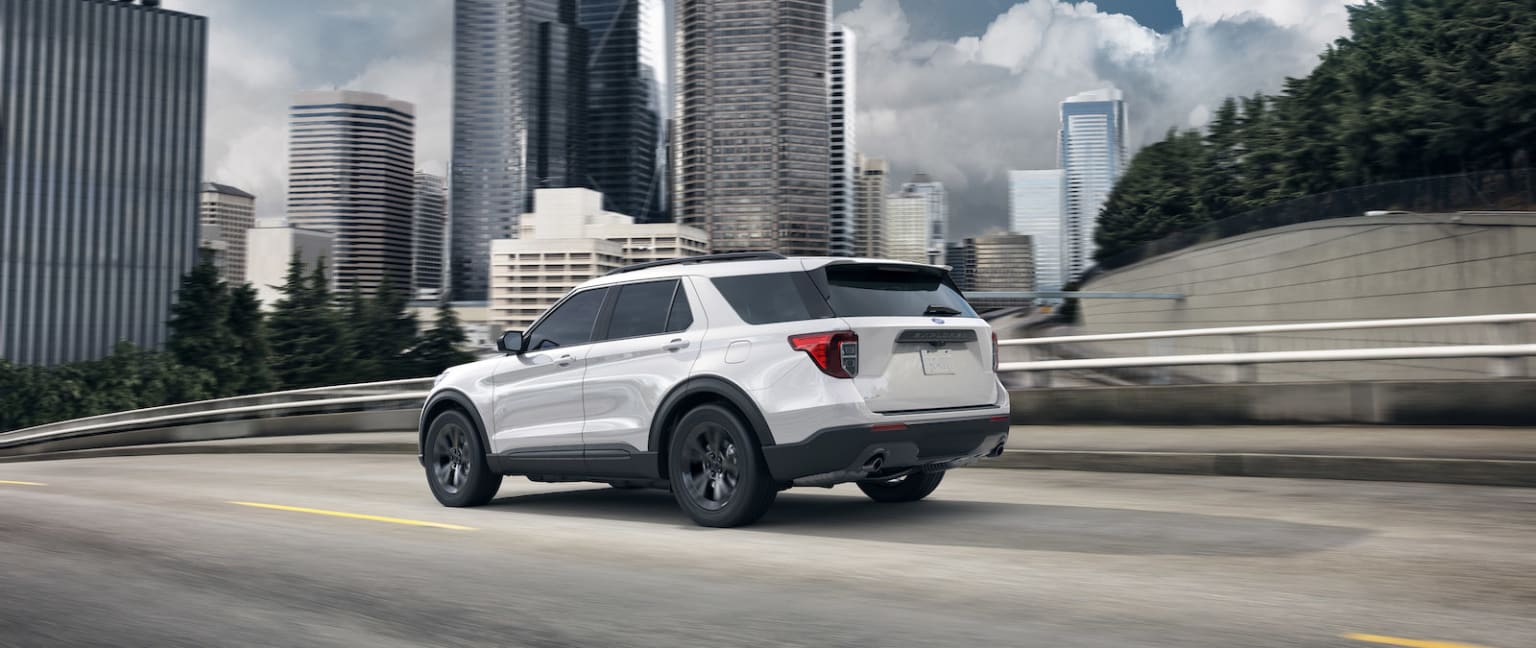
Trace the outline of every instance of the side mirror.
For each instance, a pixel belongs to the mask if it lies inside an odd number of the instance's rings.
[[[505,331],[497,341],[497,347],[498,351],[515,355],[521,355],[525,350],[526,340],[521,331]]]

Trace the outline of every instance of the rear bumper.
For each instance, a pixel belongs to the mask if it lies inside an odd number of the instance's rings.
[[[886,423],[834,427],[820,430],[801,442],[763,447],[765,460],[774,479],[783,482],[793,481],[801,485],[828,485],[911,468],[941,469],[963,464],[990,454],[1005,442],[1009,427],[1008,416],[1004,414],[987,416],[909,423],[899,430]],[[870,465],[878,456],[880,465],[871,470]]]

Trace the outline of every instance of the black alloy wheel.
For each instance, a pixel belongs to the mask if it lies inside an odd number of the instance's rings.
[[[497,492],[502,481],[502,475],[492,472],[488,466],[479,432],[464,414],[456,410],[447,410],[432,419],[424,445],[424,462],[430,489],[441,504],[452,507],[478,506],[489,502]]]
[[[720,405],[706,404],[691,410],[679,421],[670,441],[668,466],[674,494],[680,505],[699,525],[711,527],[730,527],[750,524],[762,516],[775,498],[778,489],[770,477],[755,439],[736,415]]]

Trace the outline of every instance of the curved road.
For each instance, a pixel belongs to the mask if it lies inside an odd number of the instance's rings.
[[[1437,485],[967,469],[951,475],[932,500],[910,505],[873,505],[851,488],[789,491],[758,526],[735,530],[695,529],[663,493],[508,480],[494,505],[474,510],[446,510],[430,500],[412,456],[283,454],[103,458],[0,464],[0,646],[816,646],[1105,646],[1403,646],[1520,648],[1536,645],[1536,490]]]

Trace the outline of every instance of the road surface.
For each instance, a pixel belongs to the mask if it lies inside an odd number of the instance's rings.
[[[0,464],[0,646],[741,646],[1317,647],[1377,646],[1528,648],[1536,645],[1536,489],[1443,485],[967,469],[951,474],[930,502],[874,505],[852,488],[789,491],[761,523],[748,529],[716,530],[692,527],[665,493],[509,479],[492,506],[469,510],[442,509],[429,496],[413,456],[280,454],[121,457]]]

